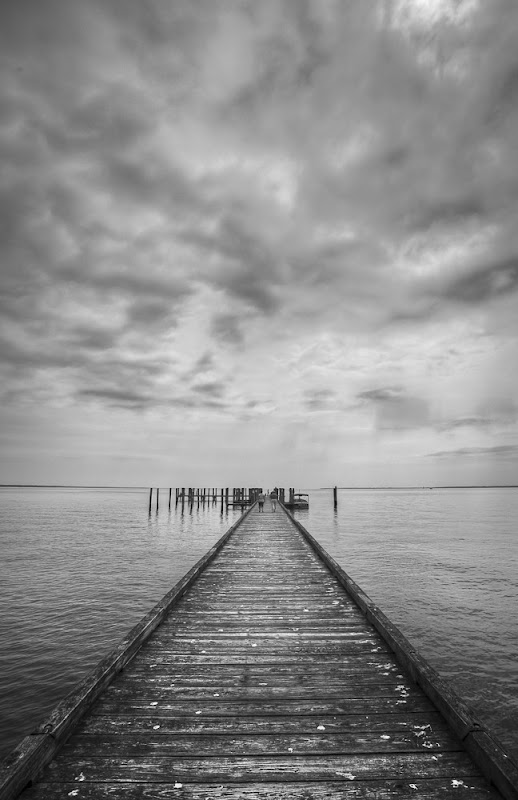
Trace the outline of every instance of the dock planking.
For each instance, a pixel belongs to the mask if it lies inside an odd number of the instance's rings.
[[[279,506],[276,514],[251,510],[134,656],[90,706],[66,742],[35,783],[21,794],[23,800],[54,800],[58,798],[179,798],[183,800],[284,798],[302,800],[365,798],[384,800],[414,797],[446,800],[466,794],[484,800],[503,796],[484,778],[461,742],[420,687],[404,672],[384,638],[367,619],[332,570],[318,556],[303,532]],[[504,796],[513,798],[512,787]]]

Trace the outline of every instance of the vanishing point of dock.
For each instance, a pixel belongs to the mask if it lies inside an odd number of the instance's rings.
[[[100,665],[9,758],[0,774],[0,798],[31,800],[137,798],[196,800],[243,798],[286,798],[304,800],[351,798],[480,798],[518,798],[518,772],[497,744],[390,622],[280,504],[273,514],[267,501],[264,514],[254,505]]]

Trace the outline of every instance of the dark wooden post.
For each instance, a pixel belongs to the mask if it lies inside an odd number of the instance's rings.
[[[156,511],[158,514],[159,506],[159,488],[157,488],[156,491]]]
[[[151,514],[152,502],[152,494],[153,490],[154,489],[150,488],[149,499],[149,514]]]
[[[337,487],[335,486],[333,490],[334,506],[335,511],[337,508],[338,503],[337,502]]]
[[[170,512],[171,508],[171,502],[172,488],[169,488],[169,498],[168,509]]]
[[[182,513],[184,509],[185,499],[185,488],[182,488],[181,492],[182,508]]]

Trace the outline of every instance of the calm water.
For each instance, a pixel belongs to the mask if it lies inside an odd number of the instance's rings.
[[[0,582],[0,755],[5,755],[143,615],[189,569],[239,516],[237,509],[221,515],[219,506],[194,507],[193,514],[168,509],[164,491],[159,514],[148,515],[147,491],[130,490],[38,489],[1,489],[0,546],[2,569]],[[468,490],[340,490],[338,512],[333,512],[332,491],[310,491],[310,511],[297,513],[302,522],[437,669],[504,741],[510,753],[518,760],[518,534],[518,489],[472,489]]]

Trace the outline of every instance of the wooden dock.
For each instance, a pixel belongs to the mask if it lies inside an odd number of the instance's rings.
[[[518,773],[494,743],[399,633],[331,559],[314,551],[320,549],[279,505],[275,514],[266,502],[265,514],[250,508],[228,534],[100,666],[15,753],[0,776],[0,799],[20,796],[25,800],[55,800],[72,796],[84,800],[177,798],[183,800],[279,798],[310,800],[425,798],[518,798]],[[435,706],[412,676],[435,698]],[[491,787],[481,768],[500,788]],[[21,790],[39,772],[32,786]]]

